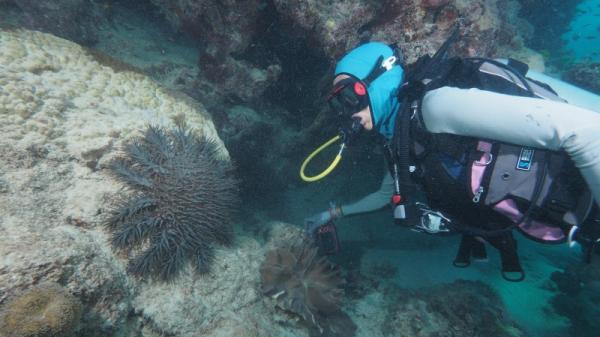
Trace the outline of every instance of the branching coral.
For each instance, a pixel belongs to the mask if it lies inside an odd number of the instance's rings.
[[[307,322],[318,329],[323,334],[341,336],[350,336],[354,334],[355,327],[351,320],[342,312],[340,307],[343,293],[342,287],[344,281],[340,274],[339,269],[335,267],[324,257],[319,256],[317,248],[305,242],[290,246],[278,248],[268,252],[260,269],[263,293],[275,299],[280,307],[301,317]],[[345,324],[335,324],[341,321]]]
[[[129,271],[139,276],[153,276],[163,280],[170,280],[179,273],[189,259],[197,271],[203,273],[208,271],[213,257],[213,243],[228,244],[232,238],[232,213],[237,202],[237,182],[232,173],[232,167],[229,162],[218,159],[216,144],[212,141],[196,136],[184,126],[170,130],[149,126],[142,137],[131,141],[124,146],[123,155],[110,163],[110,171],[114,177],[125,185],[131,193],[129,198],[122,200],[108,219],[107,225],[112,232],[112,245],[116,248],[137,253],[129,263]]]
[[[14,299],[7,306],[2,316],[0,316],[0,337],[39,337],[70,336],[80,320],[82,307],[80,301],[59,285],[50,283],[38,286],[27,291]]]

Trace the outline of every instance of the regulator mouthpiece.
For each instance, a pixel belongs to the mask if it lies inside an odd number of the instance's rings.
[[[344,144],[347,146],[351,145],[364,128],[361,123],[361,119],[358,117],[352,117],[352,123],[349,127],[345,127],[341,128],[340,132],[340,136]]]

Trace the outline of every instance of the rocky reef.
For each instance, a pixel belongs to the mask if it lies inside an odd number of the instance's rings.
[[[457,281],[450,284],[444,284],[428,289],[421,289],[414,291],[401,291],[391,294],[390,304],[388,308],[388,315],[383,326],[384,336],[396,336],[400,334],[419,337],[446,336],[450,337],[469,336],[504,336],[508,337],[525,336],[524,332],[513,322],[507,319],[500,299],[488,286],[481,282],[467,281]]]
[[[264,0],[238,1],[220,1],[212,0],[190,1],[163,1],[151,0],[160,10],[175,30],[182,31],[203,42],[204,46],[199,52],[198,61],[202,82],[216,89],[220,97],[231,97],[244,102],[251,102],[261,96],[268,86],[278,79],[281,69],[277,61],[263,67],[247,61],[242,56],[256,37],[266,29],[269,24],[267,20],[267,5]]]
[[[570,68],[564,75],[566,80],[582,88],[584,88],[597,94],[600,95],[600,63],[580,63],[582,64],[577,64]]]
[[[600,316],[600,309],[597,304],[600,299],[600,260],[595,256],[590,265],[586,264],[574,264],[569,266],[560,272],[554,272],[551,277],[559,293],[551,300],[554,310],[560,314],[568,318],[571,324],[571,336],[591,337],[595,335],[600,327],[600,323],[597,318]]]

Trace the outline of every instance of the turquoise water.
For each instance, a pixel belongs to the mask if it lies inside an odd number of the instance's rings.
[[[569,30],[562,35],[562,38],[565,43],[565,49],[573,53],[576,61],[583,61],[600,62],[600,0],[588,0],[580,2],[576,9],[577,14],[571,22],[569,26]]]

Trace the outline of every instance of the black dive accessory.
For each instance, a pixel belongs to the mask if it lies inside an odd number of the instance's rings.
[[[568,237],[568,243],[570,247],[574,246],[575,242],[580,243],[583,255],[583,259],[585,263],[591,263],[594,253],[600,256],[600,207],[594,205],[590,215],[582,225],[571,227]]]
[[[328,99],[329,106],[334,113],[341,119],[339,132],[343,143],[347,146],[353,142],[361,132],[363,128],[358,117],[352,117],[352,115],[368,107],[369,105],[369,99],[366,86],[363,82],[353,77],[349,77],[340,81],[334,88]],[[347,122],[351,119],[351,123]]]
[[[369,99],[366,84],[354,77],[350,77],[342,80],[336,84],[328,98],[328,103],[332,111],[338,115],[338,116],[347,118],[369,106]]]
[[[351,145],[363,129],[360,118],[353,116],[351,125],[344,125],[340,127],[339,134],[341,139],[345,146]]]
[[[414,190],[413,186],[401,183],[407,177],[401,178],[399,159],[394,153],[392,144],[386,143],[384,146],[384,154],[388,163],[390,163],[390,172],[394,181],[394,192],[391,199],[391,203],[392,205],[394,222],[399,225],[406,226],[416,225],[417,215],[416,203],[408,203],[407,198],[403,195],[407,195]],[[401,194],[401,190],[407,193],[408,194]],[[408,164],[407,166],[406,173],[408,173]]]
[[[314,236],[314,241],[318,248],[319,254],[329,255],[333,255],[339,253],[340,247],[335,224],[334,220],[331,220],[325,224],[321,226],[315,231]]]

